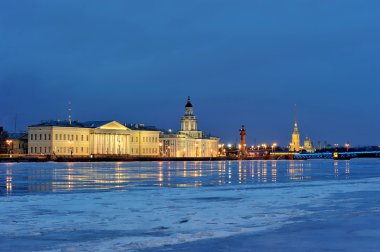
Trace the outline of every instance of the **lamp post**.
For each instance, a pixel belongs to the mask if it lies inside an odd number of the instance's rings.
[[[159,142],[159,154],[161,158],[163,154],[163,143],[161,142]]]
[[[6,140],[6,142],[8,146],[8,147],[9,151],[8,149],[9,154],[12,154],[13,150],[13,141],[11,139],[7,139],[9,140]]]
[[[277,145],[277,143],[273,143],[271,147],[272,149],[273,154]]]
[[[73,143],[70,139],[68,142],[68,144],[70,144],[69,150],[70,152],[70,157],[74,156],[73,155],[73,146],[70,145]]]
[[[199,144],[195,143],[196,153],[196,157],[198,157],[198,145]]]

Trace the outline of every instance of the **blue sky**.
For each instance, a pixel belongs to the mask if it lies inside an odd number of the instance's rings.
[[[44,119],[67,119],[67,103],[71,100],[74,118],[81,121],[111,119],[123,122],[139,122],[167,129],[178,129],[187,96],[191,96],[201,130],[222,137],[223,142],[233,142],[238,139],[238,128],[246,124],[248,143],[277,142],[285,146],[290,140],[294,115],[294,104],[297,104],[301,139],[309,135],[315,142],[319,140],[343,144],[348,140],[353,145],[380,144],[380,100],[380,1],[359,1],[345,0],[313,1],[309,0],[277,1],[109,1],[36,1],[1,1],[0,7],[0,124],[13,131],[16,114],[18,131]]]

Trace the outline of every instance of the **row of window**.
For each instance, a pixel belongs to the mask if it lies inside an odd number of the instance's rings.
[[[89,152],[89,148],[87,146],[86,148],[82,147],[56,147],[57,154],[58,153],[66,153],[73,154],[78,153],[82,154],[85,153],[85,151],[84,153],[85,149],[87,154]]]
[[[51,140],[51,135],[49,134],[30,134],[30,140]]]
[[[89,137],[88,135],[84,136],[85,135],[63,134],[55,134],[55,140],[63,140],[74,141],[75,138],[75,141],[89,141]],[[30,140],[51,140],[51,134],[30,134]]]
[[[74,135],[75,137],[75,141],[89,141],[89,137],[88,135],[84,136],[85,135],[70,134],[72,135],[68,134],[55,134],[55,140],[65,140],[67,139],[69,141],[74,141]]]
[[[158,149],[156,148],[142,148],[142,154],[156,154],[158,153]],[[139,149],[137,148],[131,148],[131,154],[139,154]]]
[[[147,142],[151,143],[154,142],[158,142],[158,137],[142,137],[142,142]],[[132,135],[131,140],[131,142],[139,142],[138,137],[133,137]]]
[[[30,153],[43,153],[47,154],[50,153],[51,149],[50,147],[30,147]]]
[[[56,147],[56,152],[59,153],[66,153],[70,154],[79,153],[84,153],[85,148],[83,147]],[[37,153],[50,154],[51,152],[51,147],[30,147],[30,153]],[[88,147],[86,147],[86,153],[88,153]]]

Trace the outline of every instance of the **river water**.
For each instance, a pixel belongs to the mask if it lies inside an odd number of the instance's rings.
[[[200,250],[215,250],[218,243],[220,251],[227,251],[218,238],[236,245],[231,251],[245,250],[238,241],[240,236],[261,237],[276,233],[280,238],[289,235],[285,228],[292,227],[299,233],[311,222],[332,223],[340,216],[362,213],[367,217],[358,227],[362,232],[352,234],[351,242],[380,238],[380,228],[377,217],[380,213],[380,159],[357,159],[349,161],[317,160],[295,161],[227,161],[193,162],[121,162],[87,163],[0,163],[0,251],[102,251],[169,250],[194,251],[193,246]],[[276,249],[272,243],[262,238],[260,250]],[[312,237],[303,249],[317,249],[318,241],[316,236],[315,244]],[[372,251],[371,243],[366,247],[360,246],[361,250]],[[334,229],[325,227],[324,233]]]

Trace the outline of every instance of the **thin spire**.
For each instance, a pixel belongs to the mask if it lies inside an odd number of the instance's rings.
[[[69,101],[68,104],[68,119],[70,126],[72,122],[72,116],[71,111],[72,113],[71,105],[71,101]]]
[[[297,106],[295,103],[294,108],[294,115],[295,123],[297,123]]]

